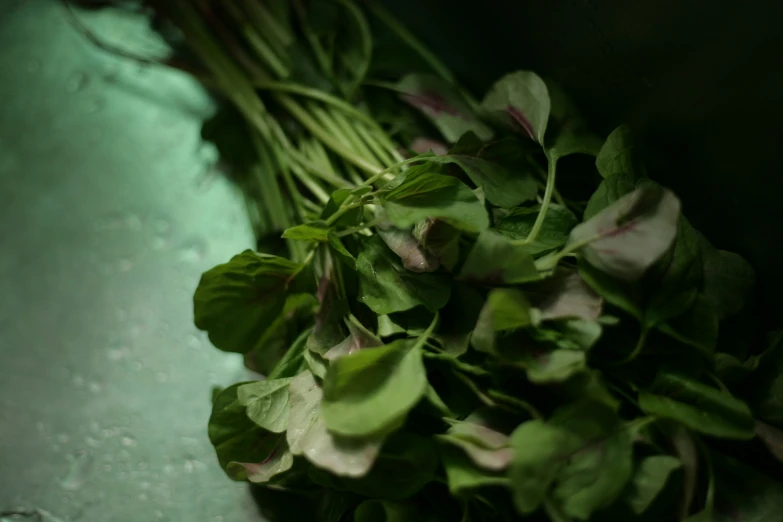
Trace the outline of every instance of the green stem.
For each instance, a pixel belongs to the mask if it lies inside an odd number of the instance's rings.
[[[488,395],[493,399],[499,402],[503,402],[507,405],[522,409],[526,411],[534,418],[542,418],[542,414],[534,406],[528,402],[495,390],[488,390]]]
[[[616,362],[612,363],[612,366],[616,366],[628,364],[634,360],[640,355],[644,348],[648,335],[649,330],[644,326],[642,326],[638,340],[636,345],[632,352],[628,356],[621,360]]]
[[[250,47],[255,51],[257,57],[261,59],[276,75],[283,78],[289,75],[288,68],[276,54],[270,45],[258,31],[251,25],[246,22],[246,17],[239,7],[232,2],[224,2],[223,4],[226,10],[234,19],[235,23],[239,25],[241,31]]]
[[[371,162],[376,166],[376,171],[382,169],[381,163],[355,132],[350,125],[342,125],[338,118],[334,118],[340,113],[328,112],[313,104],[308,104],[309,112],[327,129],[346,146],[363,157],[366,161]]]
[[[369,1],[369,6],[374,15],[390,29],[405,43],[412,49],[417,52],[440,77],[456,85],[456,79],[447,67],[422,43],[410,32],[388,11],[376,1]]]
[[[551,156],[548,160],[548,171],[546,188],[540,210],[532,228],[528,236],[523,243],[530,244],[536,240],[543,226],[549,206],[551,202],[555,186],[557,158]]]
[[[329,199],[329,194],[309,176],[301,166],[296,164],[291,164],[291,170],[300,182],[323,204],[327,203]]]
[[[301,124],[317,138],[335,153],[356,166],[374,176],[378,171],[378,167],[358,156],[352,151],[345,147],[311,117],[310,114],[291,98],[283,94],[277,94],[276,98],[281,105],[289,111]]]
[[[353,227],[341,231],[336,235],[339,237],[343,237],[357,233],[361,232],[364,230],[370,229],[376,226],[384,220],[382,219],[375,219],[375,220]]]
[[[338,219],[351,210],[364,206],[364,202],[358,201],[360,202],[348,204],[341,207],[325,221],[327,225],[333,225]],[[346,202],[349,201],[347,197]]]
[[[272,13],[267,9],[263,3],[254,1],[249,2],[238,0],[233,1],[241,1],[250,19],[252,24],[262,28],[263,32],[270,35],[283,48],[287,47],[292,44],[295,39],[288,28],[278,23]]]
[[[388,174],[394,170],[397,170],[405,166],[416,162],[423,161],[434,155],[428,153],[426,154],[420,155],[410,158],[401,161],[384,169],[365,181],[362,185],[367,186],[372,185],[379,180],[385,177],[388,177]]]
[[[357,7],[353,1],[347,0],[337,0],[353,17],[360,34],[362,54],[363,58],[357,72],[354,80],[346,91],[346,98],[350,100],[354,95],[364,80],[370,67],[372,61],[373,47],[373,43],[369,25],[361,10]]]

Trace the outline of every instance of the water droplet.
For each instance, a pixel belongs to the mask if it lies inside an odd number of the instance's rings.
[[[135,438],[128,436],[124,436],[121,440],[122,445],[126,447],[134,447],[138,444]]]
[[[158,372],[156,376],[156,380],[160,383],[164,383],[168,382],[169,378],[168,374],[164,372]]]
[[[102,386],[99,383],[95,382],[91,382],[88,386],[89,391],[96,394],[100,392],[102,390]]]
[[[148,495],[144,493],[142,493],[138,495],[138,500],[143,502],[148,500]]]
[[[168,475],[172,474],[174,470],[174,466],[170,464],[168,464],[163,467],[163,473]]]
[[[224,517],[219,515],[213,519],[213,522],[222,522],[224,521]]]
[[[101,111],[104,106],[104,102],[99,99],[92,99],[84,101],[84,112],[87,114],[95,114]]]
[[[75,387],[80,388],[84,385],[84,378],[80,375],[74,375],[73,379],[72,377],[72,382]]]
[[[125,258],[126,259],[121,259],[118,263],[118,269],[122,272],[126,272],[130,271],[133,267],[133,261],[129,259]]]
[[[161,236],[157,236],[153,238],[151,242],[151,246],[153,250],[162,250],[166,247],[167,243],[167,240],[163,237]]]
[[[70,437],[66,434],[59,434],[57,437],[58,442],[62,444],[66,444],[70,441]]]
[[[108,349],[106,353],[108,359],[114,361],[118,361],[127,358],[130,354],[130,350],[126,347],[121,347]]]
[[[100,445],[100,441],[91,437],[87,437],[85,440],[85,444],[90,447],[94,448],[99,446]]]
[[[158,219],[154,221],[152,226],[153,230],[159,233],[164,233],[170,231],[171,225],[169,221],[165,219]]]
[[[111,464],[104,464],[102,469],[103,469],[104,472],[110,472],[112,471],[112,467]]]
[[[184,262],[196,263],[205,259],[207,251],[206,245],[204,241],[199,239],[195,239],[188,242],[181,247],[179,255],[180,260]]]
[[[147,462],[142,461],[137,464],[137,470],[138,470],[142,471],[147,469],[149,465]]]
[[[82,487],[88,476],[93,461],[91,454],[85,450],[81,450],[70,456],[69,471],[60,483],[62,488],[68,491],[75,491]]]
[[[68,93],[72,94],[77,93],[85,89],[89,83],[89,78],[84,72],[78,71],[73,73],[72,73],[66,81],[65,88]]]

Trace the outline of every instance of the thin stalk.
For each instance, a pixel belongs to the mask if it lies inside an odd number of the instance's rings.
[[[642,326],[638,340],[636,345],[632,352],[627,356],[621,360],[616,362],[612,363],[612,366],[616,366],[628,364],[634,360],[640,355],[644,348],[648,335],[649,331],[647,327]]]
[[[532,158],[528,156],[527,161],[536,172],[545,184],[548,178],[547,172],[543,170],[539,164]],[[564,207],[568,207],[568,206],[565,200],[559,192],[555,186],[554,191],[554,197],[557,202]]]
[[[235,19],[240,25],[242,32],[247,42],[261,60],[279,77],[283,78],[288,77],[290,72],[288,68],[276,54],[269,43],[255,29],[244,22],[241,18]],[[234,12],[235,17],[242,17],[242,12],[235,12],[236,7],[231,4],[226,4],[227,9]]]
[[[294,174],[301,183],[323,204],[327,203],[329,199],[328,193],[314,180],[308,175],[300,165],[293,163],[291,165],[291,169]],[[309,201],[305,199],[304,201]]]
[[[267,34],[279,44],[282,50],[294,42],[294,38],[290,29],[278,23],[277,19],[273,15],[262,2],[234,0],[240,2],[244,7],[252,24],[260,28],[266,34]]]
[[[339,109],[349,115],[358,119],[382,132],[381,127],[367,114],[345,101],[327,92],[295,83],[268,81],[263,81],[259,80],[253,82],[256,88],[273,92],[279,92],[297,95],[319,101],[331,106]]]
[[[364,181],[363,179],[355,167],[347,163],[343,165],[344,170],[347,172],[349,177],[353,182],[357,186],[361,186]]]
[[[353,17],[360,34],[363,60],[356,75],[355,79],[346,91],[346,98],[350,100],[354,95],[364,80],[371,65],[373,49],[373,43],[369,25],[364,15],[354,2],[349,0],[337,0],[350,14]]]
[[[525,244],[531,244],[536,240],[546,218],[549,206],[551,202],[555,186],[557,158],[553,156],[554,157],[549,158],[547,181],[544,196],[539,213],[529,234],[525,240]]]
[[[382,166],[387,166],[397,162],[378,141],[375,136],[371,133],[359,122],[349,122],[342,113],[333,112],[332,117],[335,122],[342,130],[347,135],[351,136],[356,142],[364,145],[371,156],[377,159]]]
[[[364,143],[349,126],[341,126],[333,116],[333,113],[327,112],[315,104],[309,103],[306,106],[315,119],[321,122],[324,128],[328,129],[336,139],[340,139],[345,146],[350,148],[368,161],[373,163],[376,167],[376,171],[382,168],[381,164]]]
[[[390,29],[405,43],[412,49],[416,51],[440,77],[456,85],[456,79],[448,68],[422,43],[410,32],[388,11],[376,1],[369,1],[368,5],[373,14]]]
[[[420,155],[410,158],[401,161],[384,169],[365,181],[362,185],[367,186],[372,185],[379,180],[385,177],[389,179],[389,173],[395,170],[397,170],[409,164],[425,160],[432,155],[428,153],[426,154]]]
[[[336,140],[293,99],[283,94],[277,94],[276,99],[303,126],[335,153],[356,166],[370,174],[374,175],[378,173],[378,167],[359,156]]]
[[[260,184],[259,190],[273,225],[276,229],[281,230],[288,228],[291,224],[285,208],[283,204],[284,200],[282,192],[279,187],[275,178],[275,170],[270,158],[267,145],[259,134],[251,132],[251,139],[254,145],[259,161],[259,166],[253,167]]]
[[[293,5],[302,26],[302,31],[307,39],[319,65],[327,77],[331,78],[333,75],[333,68],[332,59],[321,44],[316,34],[308,27],[306,12],[301,0],[293,0]]]

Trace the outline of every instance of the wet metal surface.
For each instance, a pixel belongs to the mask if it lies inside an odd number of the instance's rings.
[[[201,271],[252,244],[241,204],[233,190],[210,168],[214,153],[200,144],[199,124],[212,108],[206,95],[188,78],[172,72],[144,68],[100,53],[71,29],[58,2],[41,0],[0,1],[0,510],[29,511],[31,520],[145,522],[149,521],[234,522],[261,520],[245,486],[230,482],[219,469],[206,436],[211,385],[225,385],[244,377],[240,358],[216,352],[191,324],[191,296]],[[145,45],[137,22],[99,13],[86,19],[103,34],[132,46]]]

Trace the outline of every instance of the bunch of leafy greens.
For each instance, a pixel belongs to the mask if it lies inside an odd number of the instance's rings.
[[[259,238],[259,252],[246,251],[204,273],[194,297],[196,324],[219,350],[244,354],[248,365],[267,376],[216,391],[208,434],[227,475],[291,495],[287,508],[302,519],[330,522],[491,521],[783,521],[783,487],[775,460],[783,456],[783,336],[773,336],[767,351],[753,356],[747,336],[732,335],[754,281],[753,269],[738,255],[716,249],[686,221],[677,195],[648,178],[625,126],[599,140],[557,86],[526,70],[506,75],[478,102],[461,90],[444,67],[376,3],[347,0],[147,1],[186,38],[189,68],[230,102],[203,130],[227,158],[246,193]]]

